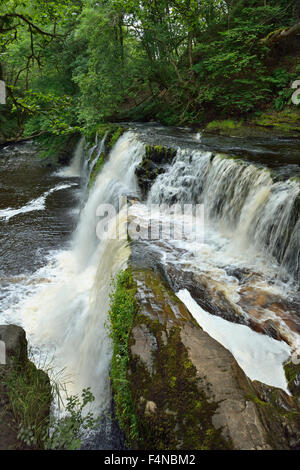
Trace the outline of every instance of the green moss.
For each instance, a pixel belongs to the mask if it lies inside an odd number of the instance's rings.
[[[20,364],[15,360],[13,364],[6,372],[2,380],[6,387],[10,404],[16,421],[16,424],[19,429],[27,429],[32,431],[33,441],[35,448],[43,448],[44,437],[48,432],[51,402],[53,397],[52,390],[49,379],[46,373],[36,368],[32,362],[26,360],[25,363]]]
[[[143,161],[149,160],[155,163],[169,163],[172,161],[176,154],[176,150],[174,149],[158,145],[159,146],[146,145],[145,150],[145,157]]]
[[[179,310],[181,304],[173,292],[151,271],[144,272],[127,269],[118,275],[111,301],[111,307],[109,312],[111,337],[113,341],[113,356],[111,370],[111,377],[117,416],[121,429],[125,432],[127,444],[130,448],[163,450],[180,449],[229,449],[232,445],[221,436],[222,429],[216,430],[211,422],[218,405],[207,398],[201,379],[197,376],[196,369],[189,358],[188,352],[181,340],[179,323],[174,315],[173,328],[166,329],[163,312],[155,319],[141,313],[136,298],[136,281],[146,277],[146,285],[157,297],[157,308],[159,308],[166,297],[177,304]],[[132,332],[133,327],[147,329],[157,346],[150,351],[153,361],[153,372],[149,371],[146,365],[136,356],[132,355],[131,349],[135,342]],[[168,309],[166,316],[171,315]]]
[[[93,185],[97,175],[99,174],[103,166],[105,158],[104,154],[101,154],[99,157],[97,162],[91,174],[88,186],[89,191]]]
[[[219,131],[231,129],[230,130],[236,129],[241,127],[241,122],[232,120],[224,120],[222,121],[212,121],[209,123],[208,124],[206,128],[209,131]]]
[[[299,386],[300,378],[300,364],[297,365],[291,362],[288,363],[284,365],[284,369],[287,381],[288,381],[288,387],[292,394],[297,397],[300,397],[300,384]]]
[[[267,113],[263,114],[257,119],[254,122],[255,125],[267,128],[273,129],[274,131],[281,132],[285,134],[293,134],[297,135],[300,131],[300,113],[294,110],[286,109],[280,112]]]
[[[137,308],[135,297],[135,286],[133,282],[131,270],[127,270],[120,272],[114,285],[114,291],[111,297],[111,302],[109,314],[110,323],[109,327],[113,345],[113,354],[111,366],[111,376],[112,386],[116,408],[116,414],[120,427],[124,432],[129,443],[137,440],[139,434],[137,422],[131,396],[131,391],[129,385],[127,374],[130,359],[129,355],[128,342]]]
[[[258,117],[252,119],[246,122],[242,121],[229,120],[217,121],[212,121],[206,125],[206,131],[226,136],[247,137],[263,136],[267,134],[272,135],[288,135],[299,136],[300,128],[300,114],[298,110],[294,109],[292,110],[288,108],[278,112],[274,111],[272,112],[260,113]]]
[[[106,134],[106,136],[105,147],[106,145],[107,152],[109,152],[123,133],[124,133],[125,129],[124,127],[116,125],[117,124],[105,124],[98,126],[95,132],[94,139],[97,133],[98,137],[99,138],[97,139],[102,140]]]
[[[132,358],[131,365],[131,373],[130,377],[132,398],[135,405],[140,438],[138,444],[139,449],[170,450],[174,449],[189,450],[226,449],[231,448],[231,444],[224,440],[221,434],[221,429],[216,430],[211,422],[218,406],[217,403],[208,400],[201,382],[196,373],[196,369],[188,357],[188,353],[181,340],[179,327],[173,327],[168,333],[159,321],[153,321],[147,317],[139,315],[135,324],[144,324],[157,342],[157,347],[153,354],[153,375],[149,372],[145,365],[137,358]],[[156,409],[154,413],[147,412],[147,405],[150,401],[156,404]]]
[[[123,127],[112,124],[108,124],[106,125],[101,125],[97,130],[98,139],[101,140],[106,136],[105,143],[105,150],[99,157],[90,177],[88,188],[90,189],[93,185],[96,177],[100,172],[107,157],[110,151],[116,143],[125,130]]]
[[[113,130],[112,134],[109,137],[107,143],[107,145],[109,149],[113,148],[113,147],[124,132],[124,128],[120,127],[116,128],[118,129]]]
[[[95,143],[96,135],[98,136],[98,140],[102,140],[106,134],[106,146],[108,151],[111,149],[118,139],[126,129],[126,128],[120,125],[112,123],[104,123],[99,125],[99,124],[91,129],[85,130],[85,135],[86,141],[92,144],[94,141]]]

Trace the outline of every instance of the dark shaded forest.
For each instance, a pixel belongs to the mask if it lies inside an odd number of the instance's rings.
[[[245,119],[258,117],[266,111],[278,112],[298,109],[291,102],[293,80],[300,79],[300,5],[298,0],[61,0],[54,1],[45,0],[9,0],[1,3],[0,12],[1,79],[5,81],[7,89],[7,104],[1,106],[1,135],[4,140],[12,137],[45,134],[67,135],[76,132],[90,133],[101,123],[129,120],[142,121],[155,120],[167,125],[201,125],[215,119]]]

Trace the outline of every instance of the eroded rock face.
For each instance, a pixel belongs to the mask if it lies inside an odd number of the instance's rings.
[[[10,450],[29,449],[29,446],[20,441],[18,435],[20,426],[30,425],[27,423],[19,422],[14,410],[14,405],[10,399],[13,394],[13,400],[21,401],[26,407],[26,400],[30,399],[30,392],[35,396],[33,392],[42,390],[44,392],[36,397],[36,408],[40,425],[47,427],[50,411],[51,401],[52,395],[50,381],[46,373],[41,370],[37,370],[34,364],[28,360],[27,347],[27,341],[25,332],[21,327],[13,325],[0,326],[0,341],[4,342],[5,346],[5,363],[0,364],[0,450]],[[23,390],[18,384],[16,393],[11,394],[9,388],[11,385],[14,389],[15,377],[21,377],[20,382],[27,383]],[[43,402],[39,401],[41,396],[43,396]]]
[[[130,353],[130,365],[128,373],[134,410],[137,417],[140,435],[140,440],[134,446],[143,449],[216,449],[257,450],[298,448],[300,437],[296,423],[299,413],[298,402],[281,391],[258,383],[252,384],[238,365],[232,354],[200,328],[184,305],[152,269],[137,269],[132,272],[135,284],[138,309],[129,341]],[[271,400],[270,395],[277,398]]]
[[[159,146],[153,146],[147,145],[145,149],[145,155],[142,160],[140,164],[136,169],[136,174],[141,191],[143,196],[145,197],[157,176],[165,172],[167,168],[172,162],[176,154],[176,150],[170,148]]]
[[[5,346],[6,363],[9,364],[14,360],[23,363],[27,360],[27,343],[25,331],[21,327],[13,325],[4,325],[0,327],[0,341],[3,341]]]

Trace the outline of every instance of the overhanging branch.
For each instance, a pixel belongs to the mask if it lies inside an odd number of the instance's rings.
[[[271,33],[265,38],[261,40],[261,43],[267,45],[267,46],[271,46],[277,43],[278,42],[289,39],[294,37],[298,34],[300,34],[300,22],[297,23],[291,27],[278,30]]]

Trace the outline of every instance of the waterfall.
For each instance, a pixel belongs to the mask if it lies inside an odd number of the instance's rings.
[[[73,239],[72,248],[68,251],[59,252],[46,269],[48,283],[41,287],[17,306],[14,313],[10,312],[10,319],[15,319],[24,326],[32,347],[41,349],[50,358],[54,356],[55,372],[64,369],[64,376],[68,379],[67,388],[68,394],[80,394],[83,388],[90,386],[95,396],[95,412],[102,414],[110,402],[109,369],[111,357],[111,347],[109,334],[105,325],[109,308],[109,299],[111,279],[126,265],[130,252],[127,242],[126,212],[122,209],[109,228],[114,231],[115,227],[124,234],[119,239],[107,238],[101,242],[96,235],[97,218],[96,213],[97,207],[103,203],[113,203],[117,207],[118,196],[133,194],[138,191],[135,175],[135,169],[143,155],[143,145],[137,141],[132,133],[128,132],[121,137],[111,152],[110,157],[96,179],[87,201],[81,212],[79,223]],[[80,160],[78,148],[75,154],[76,164]],[[81,157],[84,150],[81,140]]]
[[[247,363],[254,378],[269,379],[269,383],[284,388],[284,378],[281,372],[277,383],[274,377],[291,351],[299,350],[298,317],[288,306],[285,311],[280,302],[284,298],[283,283],[275,284],[274,280],[279,274],[283,278],[289,275],[299,279],[299,182],[295,180],[276,181],[269,169],[237,159],[202,151],[179,149],[173,163],[166,167],[166,171],[157,177],[148,195],[148,204],[203,204],[205,211],[205,241],[185,239],[181,240],[139,240],[138,244],[143,253],[158,265],[172,283],[177,276],[180,287],[174,291],[182,295],[190,311],[227,347],[231,349],[242,365]],[[126,267],[130,253],[127,237],[127,208],[119,205],[123,196],[140,197],[135,172],[145,153],[144,144],[131,132],[126,132],[117,142],[88,192],[82,187],[82,208],[70,249],[54,253],[47,266],[32,276],[33,290],[4,313],[5,322],[16,323],[24,326],[34,353],[41,349],[43,357],[54,358],[54,372],[64,369],[68,394],[80,394],[82,389],[90,386],[95,397],[95,413],[103,414],[110,402],[109,370],[112,352],[109,334],[105,325],[110,302],[111,280],[122,269]],[[247,336],[247,321],[250,317],[259,323],[273,321],[272,326],[290,346],[274,339],[249,335],[251,359],[247,356],[248,346],[241,349],[239,342],[229,341],[233,329],[227,325],[222,336],[216,334],[217,326],[224,324],[199,307],[191,296],[190,287],[205,293],[214,304],[216,313],[228,308],[245,320],[243,328],[233,328]],[[105,137],[88,148],[83,139],[79,142],[70,166],[60,174],[67,178],[79,177],[79,170],[83,179],[88,180],[104,148]],[[100,204],[112,204],[117,214],[108,226],[112,236],[99,241],[97,234],[98,218],[97,211]],[[136,203],[131,205],[129,216],[137,227],[148,227],[147,205]],[[260,353],[273,358],[270,364],[277,364],[273,375],[260,365],[254,352],[260,343]],[[157,217],[156,223],[166,223],[168,216],[166,212]],[[242,283],[233,273],[240,268]],[[177,216],[176,222],[181,232],[181,218]],[[187,282],[186,273],[191,274],[192,284]],[[113,236],[116,230],[123,235],[117,239]],[[56,185],[49,194],[61,187]]]
[[[58,172],[59,175],[65,177],[80,177],[82,173],[83,154],[84,146],[84,141],[85,141],[84,137],[81,137],[77,145],[75,150],[74,155],[69,166],[65,168]]]
[[[96,228],[98,221],[96,218],[96,212],[99,204],[112,204],[117,210],[119,203],[120,197],[125,196],[138,194],[138,187],[135,175],[135,170],[142,158],[144,151],[144,147],[135,137],[132,133],[128,132],[119,139],[116,146],[112,149],[109,160],[105,164],[99,176],[91,189],[87,203],[82,212],[81,219],[76,231],[74,241],[74,250],[79,269],[82,269],[89,265],[95,263],[96,249],[99,243],[96,233]]]
[[[148,201],[152,203],[192,203],[204,204],[207,225],[213,225],[223,234],[232,240],[233,250],[248,251],[252,257],[254,252],[265,254],[270,266],[275,260],[278,264],[276,268],[277,274],[284,278],[288,276],[293,277],[296,281],[300,279],[299,257],[300,253],[300,185],[298,180],[274,181],[270,170],[241,160],[220,155],[215,155],[210,152],[183,150],[178,150],[174,163],[166,172],[157,178],[150,191]]]
[[[89,179],[101,155],[104,151],[105,147],[105,142],[107,135],[107,131],[99,144],[97,143],[97,150],[95,158],[92,161],[90,165],[89,174]],[[98,135],[96,141],[97,142],[98,142]]]

